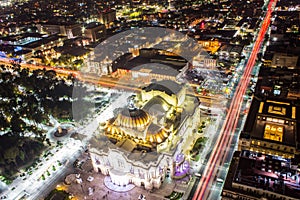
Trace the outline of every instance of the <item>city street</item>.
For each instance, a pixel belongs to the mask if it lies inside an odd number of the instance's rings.
[[[258,35],[250,56],[244,70],[241,80],[238,85],[233,97],[227,114],[221,130],[220,132],[220,136],[217,141],[208,160],[207,164],[203,172],[203,176],[201,177],[196,190],[193,197],[193,200],[200,199],[209,199],[209,196],[212,185],[212,182],[215,182],[215,178],[218,173],[218,166],[223,164],[228,155],[228,148],[232,144],[232,140],[237,136],[235,133],[238,125],[242,104],[246,90],[250,81],[250,77],[256,60],[257,54],[259,51],[266,32],[269,26],[270,22],[271,14],[273,11],[273,5],[274,1],[271,0],[268,5],[268,11],[262,24],[262,27]]]
[[[0,199],[11,200],[88,200],[190,200],[255,199],[286,200],[297,199],[300,195],[300,40],[300,1],[278,0],[262,0],[182,1],[178,0],[156,1],[133,0],[129,1],[0,0]]]

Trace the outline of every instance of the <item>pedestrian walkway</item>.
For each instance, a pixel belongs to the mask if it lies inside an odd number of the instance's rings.
[[[159,189],[153,189],[151,192],[144,189],[144,187],[138,187],[133,185],[133,188],[127,191],[117,191],[124,186],[118,186],[114,185],[113,188],[106,187],[109,180],[110,182],[110,178],[99,173],[95,173],[80,172],[80,176],[83,182],[80,184],[75,181],[69,185],[65,185],[66,187],[66,191],[79,199],[88,200],[119,200],[136,200],[142,193],[146,198],[148,200],[166,200],[165,196],[170,195],[174,189],[176,185],[174,181],[169,182],[165,181]],[[87,180],[90,175],[94,178],[91,182]],[[89,193],[89,189],[93,191],[92,193]],[[60,185],[64,185],[61,182]],[[106,183],[105,181],[106,178]]]

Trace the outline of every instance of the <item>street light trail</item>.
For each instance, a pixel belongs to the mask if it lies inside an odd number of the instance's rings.
[[[230,145],[234,135],[234,132],[237,126],[242,104],[243,98],[249,83],[252,70],[256,61],[257,54],[259,50],[265,34],[268,27],[269,27],[271,14],[273,10],[273,3],[276,3],[276,1],[270,0],[268,7],[268,10],[258,35],[251,54],[247,63],[241,80],[238,85],[233,98],[227,115],[223,125],[220,132],[220,136],[218,139],[207,164],[202,177],[201,178],[196,191],[194,195],[193,200],[200,199],[202,200],[208,192],[208,187],[212,177],[215,167],[218,163],[223,161],[224,156],[226,156],[226,149]],[[225,149],[225,151],[222,150]]]

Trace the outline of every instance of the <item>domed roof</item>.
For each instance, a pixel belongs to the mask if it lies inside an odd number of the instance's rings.
[[[131,109],[125,108],[127,109],[123,109],[118,115],[115,122],[116,125],[121,126],[128,128],[136,128],[145,126],[149,123],[150,119],[150,115],[148,113],[141,109],[133,108],[135,109]]]

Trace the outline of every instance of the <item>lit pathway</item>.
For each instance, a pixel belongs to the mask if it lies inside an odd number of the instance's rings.
[[[116,98],[114,102],[110,102],[110,105],[101,113],[96,116],[87,126],[78,128],[79,133],[83,134],[87,136],[82,142],[72,139],[68,139],[62,148],[55,148],[50,151],[55,155],[42,160],[43,165],[38,168],[39,169],[33,171],[32,175],[26,175],[26,180],[23,181],[24,177],[19,177],[13,181],[13,183],[9,185],[8,189],[0,195],[2,196],[6,195],[8,200],[17,200],[28,195],[27,199],[32,200],[37,200],[43,192],[44,190],[48,189],[49,185],[53,184],[58,176],[62,174],[65,167],[64,163],[70,162],[80,155],[82,150],[83,150],[83,146],[87,145],[89,141],[93,136],[94,132],[98,129],[99,123],[104,122],[113,116],[113,111],[117,106],[122,107],[127,104],[127,99],[132,93],[123,92],[120,96]],[[57,160],[61,161],[62,166],[58,166]],[[40,177],[44,174],[45,176],[45,181]],[[50,176],[46,175],[47,170],[50,172]],[[52,170],[52,166],[55,166],[56,170],[54,171]],[[53,131],[52,129],[49,131]]]

